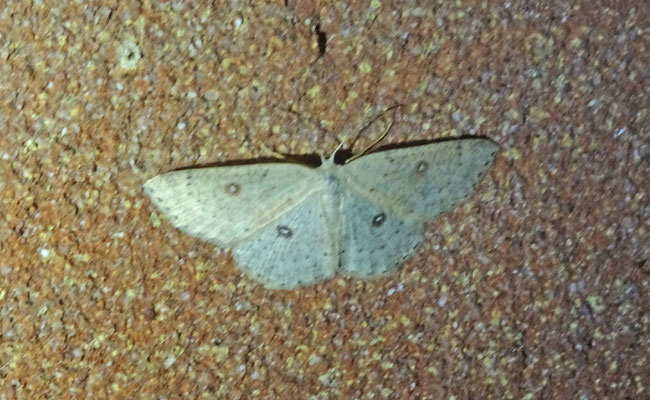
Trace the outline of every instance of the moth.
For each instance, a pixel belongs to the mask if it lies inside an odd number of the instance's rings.
[[[452,140],[370,153],[341,165],[334,162],[334,154],[316,168],[295,163],[279,162],[179,170],[157,176],[144,183],[145,192],[174,226],[191,235],[224,248],[230,248],[233,257],[242,271],[268,288],[289,289],[322,281],[338,273],[364,279],[393,273],[414,251],[422,238],[425,225],[437,216],[451,209],[469,197],[492,163],[498,146],[488,139],[473,138]]]

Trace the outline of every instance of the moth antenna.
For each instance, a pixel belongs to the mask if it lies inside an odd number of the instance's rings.
[[[389,125],[385,131],[381,136],[359,153],[351,157],[345,162],[346,164],[362,156],[366,153],[381,141],[385,138],[388,133],[393,125],[394,121],[391,121]]]
[[[333,160],[336,154],[345,144],[345,140],[343,140],[335,149],[332,153],[330,157],[327,159],[332,160]]]
[[[378,119],[390,111],[402,106],[402,104],[397,104],[387,108],[376,116],[368,123],[362,127],[356,137],[350,145],[350,148],[353,148],[358,140],[362,132],[367,129]],[[360,153],[351,157],[345,162],[346,164],[355,159],[360,157],[382,140],[383,140],[392,126],[393,122],[391,122],[387,130],[375,141],[369,146],[367,147]]]

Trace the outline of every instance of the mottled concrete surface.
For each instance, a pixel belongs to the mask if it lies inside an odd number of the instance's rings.
[[[555,399],[648,398],[649,354],[649,95],[648,2],[639,1],[443,1],[269,2],[95,1],[9,0],[0,11],[0,399],[80,398],[143,399],[215,398],[372,399]],[[497,162],[471,201],[431,224],[418,251],[395,276],[371,282],[342,278],[291,292],[269,292],[240,274],[227,253],[179,232],[154,210],[140,187],[148,178],[175,168],[265,156],[262,144],[285,154],[329,153],[345,138],[357,152],[378,136],[392,118],[395,122],[384,144],[473,135],[488,136],[502,146]],[[356,136],[378,113],[397,103],[404,106],[385,115]]]

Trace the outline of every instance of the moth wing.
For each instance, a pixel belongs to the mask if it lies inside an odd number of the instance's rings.
[[[278,289],[289,289],[313,283],[332,277],[336,272],[339,262],[335,242],[338,232],[328,218],[321,190],[316,190],[249,237],[234,246],[232,252],[239,268],[269,288]]]
[[[169,172],[152,178],[145,183],[144,190],[154,203],[169,219],[174,226],[191,235],[223,247],[229,247],[259,230],[290,208],[310,191],[310,179],[313,175],[313,169],[301,165],[284,163],[262,163],[248,165],[187,169]]]
[[[469,197],[493,161],[498,147],[495,143],[486,139],[459,139],[418,146],[376,152],[359,158],[344,166],[343,170],[348,178],[349,184],[362,188],[367,192],[380,197],[394,209],[398,209],[407,214],[415,214],[419,218],[427,221],[448,210]]]
[[[373,199],[366,197],[351,188],[347,188],[342,194],[343,234],[341,252],[341,269],[347,274],[361,278],[369,278],[389,274],[397,270],[399,266],[413,251],[421,239],[423,223],[412,219],[408,219],[392,210],[389,204],[382,204],[381,199]]]

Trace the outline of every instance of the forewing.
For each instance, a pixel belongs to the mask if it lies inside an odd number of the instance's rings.
[[[235,166],[188,169],[170,172],[155,177],[146,182],[144,186],[145,191],[157,207],[166,215],[174,226],[191,235],[218,245],[229,247],[257,231],[291,207],[309,192],[310,178],[313,174],[313,169],[296,164],[274,163],[263,163]]]
[[[385,199],[405,215],[413,213],[426,221],[447,210],[469,197],[471,193],[491,164],[497,149],[496,143],[486,139],[460,139],[430,144],[377,152],[359,158],[344,166],[343,170],[353,186],[362,187],[367,191]]]

